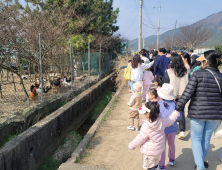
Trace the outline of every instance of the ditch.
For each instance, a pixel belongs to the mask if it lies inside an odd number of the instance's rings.
[[[52,155],[52,156],[45,160],[44,164],[43,165],[40,170],[57,170],[62,163],[66,162],[67,159],[70,158],[72,153],[78,145],[82,140],[90,128],[95,122],[96,120],[108,104],[112,98],[112,97],[116,90],[117,89],[113,88],[111,89],[106,91],[104,95],[103,95],[101,99],[96,105],[90,113],[90,115],[88,119],[80,126],[77,131],[73,131],[69,133],[58,148]]]

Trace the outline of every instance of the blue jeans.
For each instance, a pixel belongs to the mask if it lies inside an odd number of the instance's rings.
[[[134,92],[133,88],[133,84],[137,82],[136,81],[132,81],[131,79],[130,84],[130,90]]]
[[[132,81],[128,81],[128,85],[129,89],[131,89],[130,86],[130,82]]]
[[[220,121],[218,120],[209,120],[197,119],[191,118],[190,121],[191,131],[192,149],[196,165],[197,165],[197,170],[205,170],[204,161],[206,157],[210,144],[210,140],[214,130],[218,125]]]

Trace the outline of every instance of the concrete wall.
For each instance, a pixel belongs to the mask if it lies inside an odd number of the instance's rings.
[[[8,136],[8,135],[19,134],[23,132],[40,120],[48,115],[57,109],[57,105],[61,102],[63,102],[69,98],[72,97],[73,100],[74,91],[67,91],[67,92],[62,95],[63,96],[57,97],[53,96],[53,98],[45,100],[44,99],[44,104],[40,103],[38,104],[34,107],[30,107],[26,108],[21,112],[14,113],[14,117],[9,119],[5,119],[5,120],[0,126],[0,142],[4,141]],[[69,102],[71,100],[70,98]]]
[[[112,86],[112,80],[116,73],[112,73],[111,75],[105,78],[87,90],[82,93],[74,99],[64,106],[51,114],[6,144],[0,151],[0,170],[35,170],[39,169],[47,157],[48,157],[57,149],[61,142],[67,135],[71,131],[78,129],[81,124],[86,120],[89,115],[89,113],[98,102],[101,98],[103,94],[108,88]]]

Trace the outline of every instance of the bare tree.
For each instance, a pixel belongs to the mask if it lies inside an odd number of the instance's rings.
[[[196,24],[195,24],[183,26],[180,27],[180,31],[178,35],[175,38],[175,42],[178,46],[187,48],[188,49],[192,49],[197,47],[201,45],[212,37],[213,35],[210,29],[209,29],[202,23],[198,23]]]
[[[164,37],[163,40],[165,48],[168,49],[174,46],[173,39],[173,37],[168,35]]]

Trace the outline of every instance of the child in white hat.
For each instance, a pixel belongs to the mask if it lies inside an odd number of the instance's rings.
[[[157,90],[158,96],[162,99],[158,102],[160,106],[160,116],[163,117],[167,118],[171,116],[171,115],[175,109],[175,104],[174,99],[175,99],[173,86],[169,84],[165,83],[158,91]],[[176,161],[175,160],[175,140],[176,132],[178,131],[178,127],[177,122],[173,122],[175,123],[169,127],[166,127],[164,131],[165,133],[165,145],[166,147],[166,142],[168,142],[169,150],[168,154],[169,158],[169,162],[168,164],[172,166],[175,165]],[[161,155],[159,162],[158,170],[164,170],[166,169],[165,164],[165,159],[166,155],[165,150],[164,150]],[[182,118],[182,113],[181,115],[177,120],[183,119]]]
[[[126,127],[130,130],[135,130],[135,128],[138,132],[139,130],[139,114],[138,110],[139,108],[142,104],[142,96],[141,92],[142,88],[142,84],[139,82],[137,82],[133,84],[133,89],[134,91],[131,97],[129,103],[128,101],[128,105],[131,111],[129,114],[129,120],[130,126]],[[135,121],[135,125],[134,123]]]
[[[140,146],[140,152],[144,154],[143,159],[143,168],[149,170],[155,170],[158,166],[160,156],[165,149],[165,131],[164,133],[165,127],[171,126],[177,119],[180,115],[178,111],[174,111],[169,118],[166,118],[159,116],[160,111],[158,102],[153,102],[149,101],[143,106],[139,108],[139,112],[140,114],[144,114],[147,119],[143,124],[141,128],[140,132],[134,140],[128,145],[129,149],[133,150],[138,146]]]

